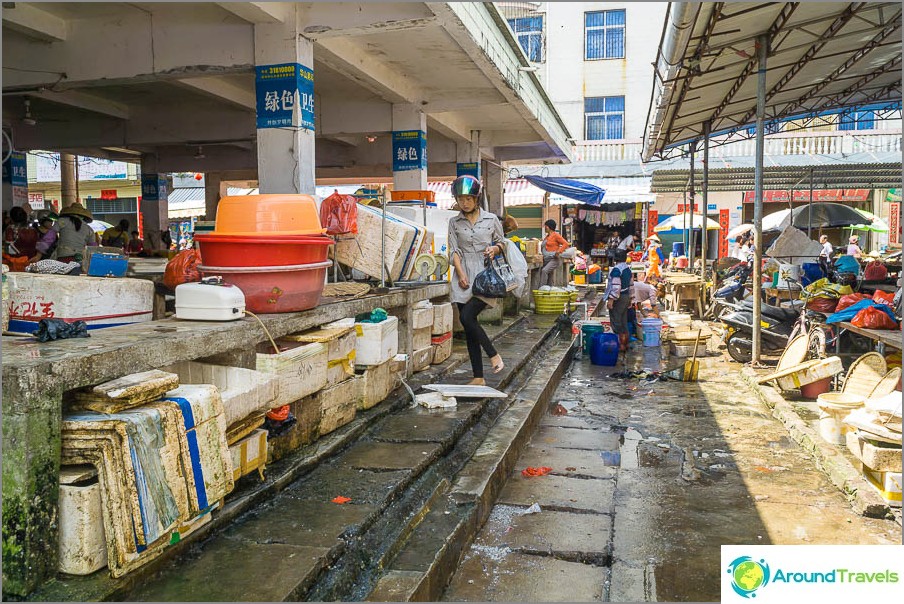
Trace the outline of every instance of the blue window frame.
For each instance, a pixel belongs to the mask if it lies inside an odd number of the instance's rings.
[[[625,59],[625,38],[626,16],[625,10],[610,10],[612,11],[585,12],[585,60],[610,59]]]
[[[784,122],[766,122],[764,130],[765,135],[777,134],[783,131],[784,127]],[[756,126],[751,126],[747,129],[749,136],[756,136]]]
[[[839,130],[869,130],[875,128],[875,114],[871,111],[856,111],[842,114],[841,115],[838,127]]]
[[[508,22],[520,45],[531,62],[543,62],[543,16],[533,16],[529,17],[509,19]]]
[[[625,102],[623,96],[615,97],[589,97],[584,99],[585,127],[585,140],[623,139],[624,135]]]

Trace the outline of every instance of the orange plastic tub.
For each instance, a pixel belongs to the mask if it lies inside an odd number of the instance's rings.
[[[215,228],[216,234],[231,235],[321,235],[326,231],[321,225],[314,197],[307,195],[285,194],[261,194],[263,195],[228,196],[221,199],[218,205]]]

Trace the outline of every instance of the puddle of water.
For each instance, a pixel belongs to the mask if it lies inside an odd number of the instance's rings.
[[[621,462],[621,455],[620,451],[601,451],[600,454],[605,466],[620,466]]]
[[[621,457],[621,467],[627,469],[636,469],[638,466],[638,456],[637,451],[639,444],[642,439],[642,435],[636,429],[628,427],[622,436],[620,449]]]

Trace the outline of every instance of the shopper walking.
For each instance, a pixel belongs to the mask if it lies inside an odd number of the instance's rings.
[[[544,223],[546,234],[542,244],[543,266],[541,270],[540,286],[551,286],[555,285],[555,275],[562,265],[561,253],[565,251],[569,246],[568,242],[556,231],[557,223],[551,219]]]
[[[458,177],[452,184],[452,192],[461,213],[449,221],[448,241],[450,260],[455,270],[455,276],[451,283],[451,299],[458,307],[460,320],[464,329],[473,375],[472,385],[485,385],[481,348],[490,359],[494,374],[504,369],[504,362],[478,320],[479,313],[489,306],[494,306],[498,301],[474,295],[471,288],[475,278],[485,267],[485,260],[505,252],[503,226],[495,215],[480,208],[478,203],[481,187],[480,182],[471,175]]]

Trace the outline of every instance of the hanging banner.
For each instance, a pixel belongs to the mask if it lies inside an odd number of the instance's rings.
[[[480,178],[480,162],[469,162],[465,163],[456,163],[456,176],[459,177],[465,175],[469,175],[473,176],[479,180]]]
[[[900,219],[901,207],[901,202],[892,202],[889,207],[890,211],[888,223],[889,227],[888,235],[890,244],[901,245],[902,241],[902,227]]]
[[[17,206],[22,206],[28,202],[28,185],[26,153],[17,151],[11,151],[7,160],[3,163],[2,180],[11,184],[12,188],[12,205]]]
[[[157,174],[142,174],[141,180],[142,186],[142,197],[144,201],[151,202],[158,202],[167,198],[166,184],[166,180]]]
[[[888,202],[893,202],[902,203],[902,190],[898,188],[894,188],[888,190],[886,194],[885,201]]]
[[[719,212],[720,238],[719,239],[719,257],[723,258],[728,256],[728,245],[727,234],[731,227],[730,224],[730,211],[727,209],[721,209]]]
[[[101,189],[101,199],[106,200],[114,200],[118,199],[118,194],[116,189]]]
[[[28,193],[27,197],[28,199],[28,203],[32,210],[33,211],[45,209],[45,204],[44,195],[41,191],[36,193]]]
[[[649,236],[654,234],[654,228],[658,223],[658,211],[651,209],[648,212],[648,229],[647,235]]]
[[[812,191],[812,202],[868,202],[871,191],[870,189],[822,189]],[[763,192],[763,203],[789,203],[789,190],[768,190]],[[810,190],[793,190],[793,202],[810,202]],[[743,203],[755,203],[755,192],[747,190],[744,194]]]
[[[297,63],[256,66],[255,84],[257,125],[257,129],[295,127],[313,131],[315,127],[314,106],[314,77],[313,70]]]
[[[427,146],[426,133],[419,130],[409,130],[407,131],[393,131],[392,145],[393,155],[393,171],[427,170]]]

